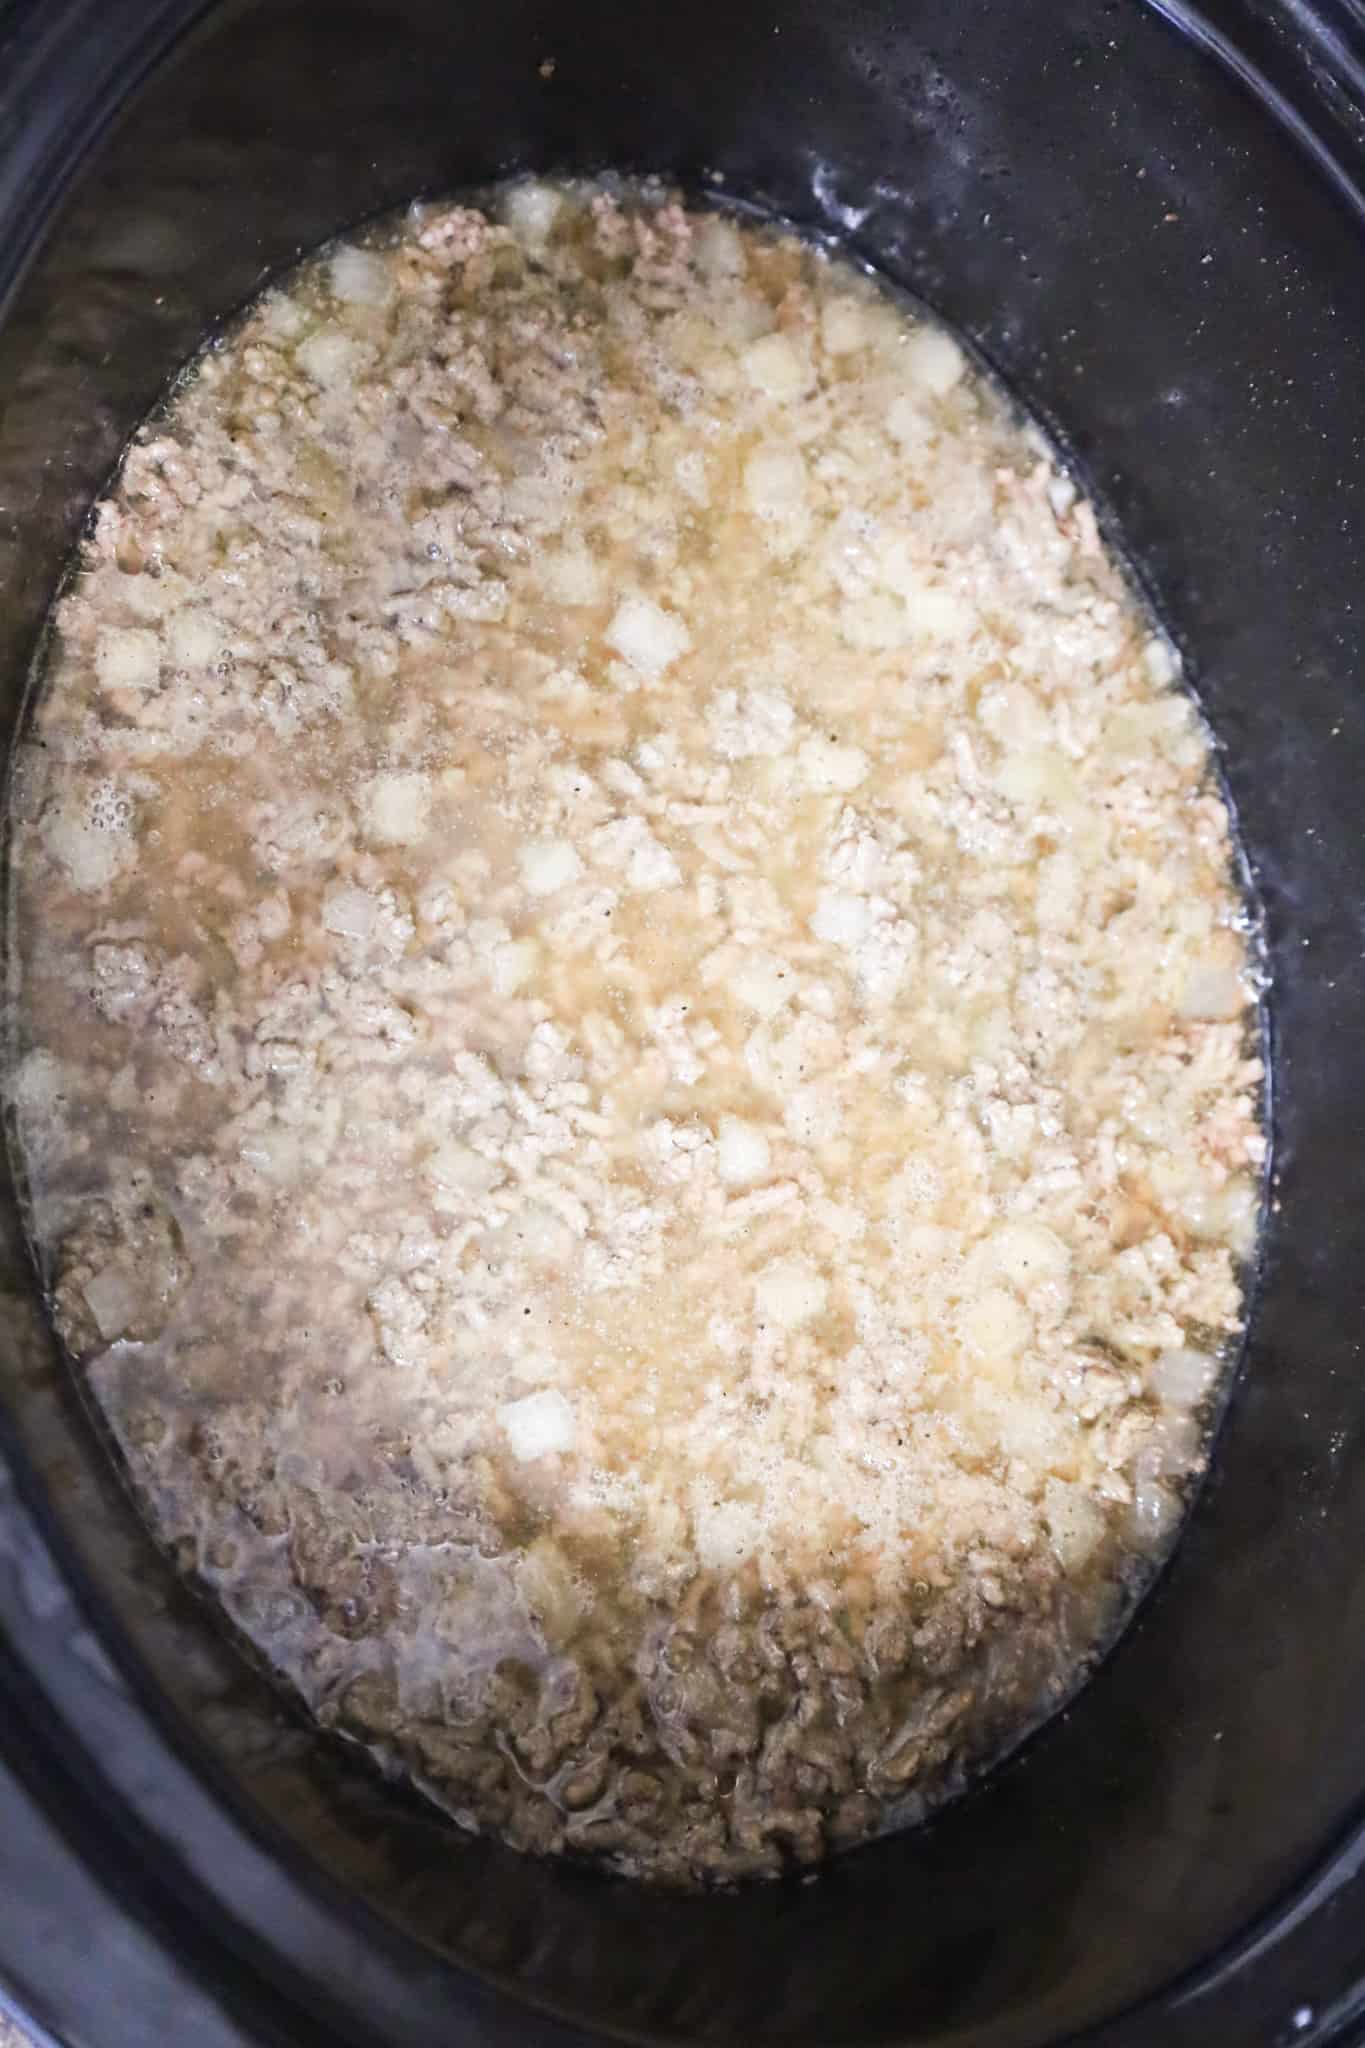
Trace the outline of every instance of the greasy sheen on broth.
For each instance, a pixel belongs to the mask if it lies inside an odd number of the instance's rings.
[[[304,264],[210,348],[132,445],[56,613],[41,694],[16,770],[17,1035],[9,1080],[58,1327],[160,1538],[312,1714],[404,1772],[465,1825],[674,1882],[767,1875],[921,1814],[1069,1693],[1174,1529],[1241,1311],[1262,1154],[1248,948],[1225,811],[1177,664],[1104,550],[1090,506],[944,331],[829,254],[638,187],[515,183],[479,209],[433,204]]]

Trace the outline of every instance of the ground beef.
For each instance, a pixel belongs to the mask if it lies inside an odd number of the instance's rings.
[[[215,346],[133,443],[55,618],[45,685],[16,775],[18,1042],[9,1078],[59,1330],[119,1443],[154,1528],[239,1634],[319,1719],[408,1775],[464,1825],[678,1884],[767,1876],[921,1815],[1070,1691],[1174,1528],[1213,1384],[1238,1335],[1262,1152],[1247,932],[1205,738],[1161,639],[1105,554],[1091,508],[943,330],[831,256],[653,191],[519,182],[484,206],[430,205],[304,265]]]

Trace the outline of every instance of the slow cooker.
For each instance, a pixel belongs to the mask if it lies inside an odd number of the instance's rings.
[[[303,1725],[223,1641],[150,1544],[54,1352],[8,1182],[0,1208],[0,1982],[36,2031],[84,2048],[306,2044],[904,2044],[927,2048],[1215,2048],[1365,2041],[1365,914],[1365,723],[1359,613],[1365,581],[1365,11],[1352,0],[732,0],[725,8],[436,0],[10,0],[0,14],[0,684],[12,731],[42,616],[84,518],[128,433],[202,336],[298,252],[382,209],[518,168],[654,170],[825,234],[933,304],[1061,440],[1181,648],[1215,736],[1265,921],[1275,1164],[1251,1334],[1207,1483],[1174,1561],[1135,1624],[1071,1708],[933,1823],[844,1857],[813,1881],[684,1898],[526,1859],[458,1832]]]

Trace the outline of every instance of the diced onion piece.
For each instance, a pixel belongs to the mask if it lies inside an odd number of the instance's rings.
[[[911,335],[905,347],[905,362],[911,381],[937,397],[943,396],[961,380],[966,370],[966,359],[960,346],[944,331],[925,324]]]
[[[390,294],[391,282],[388,268],[382,256],[375,252],[348,245],[337,249],[330,259],[329,274],[334,296],[346,302],[374,306],[384,305]]]
[[[691,647],[691,637],[683,620],[643,597],[635,596],[622,600],[606,630],[605,639],[633,668],[651,678],[658,678]]]
[[[1211,1353],[1184,1348],[1162,1352],[1148,1376],[1148,1389],[1162,1403],[1175,1409],[1190,1409],[1198,1406],[1208,1393],[1218,1373],[1220,1361]]]
[[[809,1261],[796,1257],[774,1261],[759,1274],[755,1283],[755,1306],[760,1320],[786,1328],[796,1327],[816,1317],[824,1308],[828,1292],[827,1282]]]
[[[82,1290],[86,1303],[105,1342],[113,1342],[133,1325],[137,1317],[139,1304],[137,1288],[128,1274],[115,1267],[107,1267],[85,1283]]]
[[[726,1116],[721,1119],[717,1136],[717,1165],[720,1178],[727,1185],[736,1187],[749,1185],[767,1174],[770,1161],[770,1147],[766,1136],[760,1129],[740,1118]]]
[[[550,1455],[563,1454],[573,1449],[576,1439],[576,1423],[573,1409],[563,1395],[554,1389],[545,1389],[498,1407],[498,1419],[507,1437],[513,1455],[518,1461],[528,1462]]]
[[[521,851],[520,865],[523,882],[529,894],[536,896],[548,896],[571,884],[582,873],[582,862],[574,847],[566,840],[537,841]]]
[[[1085,1567],[1102,1541],[1106,1525],[1104,1513],[1083,1489],[1055,1477],[1048,1480],[1044,1489],[1044,1511],[1054,1551],[1064,1570],[1076,1574]]]

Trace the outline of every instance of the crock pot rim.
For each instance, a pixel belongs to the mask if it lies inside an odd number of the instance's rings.
[[[97,0],[40,0],[40,5],[15,7],[0,28],[0,218],[21,219],[25,229],[0,244],[0,321],[82,166],[118,118],[119,110],[174,46],[214,14],[219,0],[155,0],[138,18],[109,11]],[[1340,0],[1213,0],[1201,8],[1180,0],[1136,0],[1202,55],[1228,73],[1296,143],[1358,221],[1365,222],[1365,62],[1355,55],[1360,17]],[[1335,1898],[1365,1865],[1365,1795],[1330,1847],[1251,1928],[1159,1993],[1162,2008],[1202,1997]],[[82,1610],[100,1618],[104,1603],[69,1546],[7,1418],[0,1413],[0,1459],[41,1536],[54,1579]],[[45,1702],[0,1654],[0,1701],[28,1735],[30,1760],[59,1754],[40,1728]],[[257,1847],[285,1860],[297,1881],[315,1881],[298,1846],[263,1815],[245,1813],[222,1785],[207,1796],[231,1803],[233,1825]],[[1365,1985],[1356,1985],[1295,2037],[1304,2042],[1339,2040],[1365,2009]],[[256,1981],[262,2002],[251,2018],[269,2033],[288,2020],[291,2039],[304,2038],[303,2012],[263,1972]],[[173,1740],[166,1711],[138,1685],[143,1697],[129,1709],[144,1714],[149,1738],[183,1769],[190,1755]],[[147,1905],[148,1920],[172,1951],[184,1934],[186,1903],[165,1891]],[[1159,2000],[1142,2000],[1071,2040],[1070,2048],[1140,2026]],[[0,1779],[0,1821],[10,1797],[50,1806],[41,1773],[28,1769],[16,1780]],[[1266,38],[1297,38],[1282,86],[1265,69]],[[374,1927],[377,1918],[326,1878],[334,1903]],[[536,2003],[509,1982],[489,1981],[525,2009]],[[18,1620],[0,1587],[0,1650],[7,1626]],[[1322,90],[1323,66],[1330,67],[1335,97]],[[87,1757],[92,1787],[100,1778],[98,1759]]]

